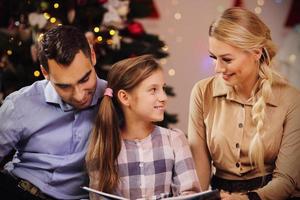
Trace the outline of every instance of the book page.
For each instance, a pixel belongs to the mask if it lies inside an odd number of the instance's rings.
[[[205,191],[203,192],[186,195],[178,196],[174,197],[164,198],[162,199],[169,200],[219,200],[220,198],[220,192],[217,190],[212,190],[210,191]],[[115,200],[130,200],[119,196],[103,192],[87,187],[83,187],[81,188],[90,192],[96,193],[96,194],[104,197],[108,199]]]

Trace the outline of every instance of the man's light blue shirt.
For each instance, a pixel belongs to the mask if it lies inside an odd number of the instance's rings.
[[[58,199],[74,199],[87,198],[88,194],[79,187],[88,185],[88,179],[85,167],[85,156],[88,144],[88,140],[98,108],[100,100],[104,92],[106,85],[105,80],[97,79],[97,88],[91,104],[88,108],[81,110],[77,110],[62,101],[50,82],[46,80],[39,81],[8,96],[0,108],[0,161],[13,149],[17,150],[13,160],[5,166],[5,169],[16,176],[29,181],[40,189],[45,193]]]

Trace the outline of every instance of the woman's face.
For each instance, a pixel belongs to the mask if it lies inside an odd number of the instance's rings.
[[[258,75],[259,67],[257,64],[256,60],[258,60],[260,56],[260,51],[255,52],[255,51],[251,52],[245,51],[240,49],[218,40],[213,37],[209,37],[209,51],[210,57],[214,59],[215,63],[215,71],[221,75],[227,85],[234,86],[244,86],[248,84],[252,84],[254,85],[257,79]]]

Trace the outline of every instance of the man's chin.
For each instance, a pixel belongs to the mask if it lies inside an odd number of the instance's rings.
[[[86,102],[82,104],[73,104],[72,106],[77,109],[84,109],[88,107],[89,105],[90,107],[91,101],[87,101],[89,102]]]

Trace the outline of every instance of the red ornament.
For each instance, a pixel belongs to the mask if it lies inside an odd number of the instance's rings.
[[[235,0],[233,4],[233,7],[244,7],[244,3],[243,0]]]
[[[77,5],[82,6],[86,5],[87,1],[88,0],[77,0]]]
[[[98,0],[99,5],[100,4],[103,4],[109,1],[107,0]]]
[[[145,33],[144,29],[141,23],[137,22],[131,22],[128,26],[128,30],[132,35],[139,36]]]
[[[292,5],[291,3],[290,9],[287,20],[285,24],[286,27],[293,27],[297,25],[298,24],[300,24],[300,14],[299,16],[300,3],[299,1],[293,0]]]

